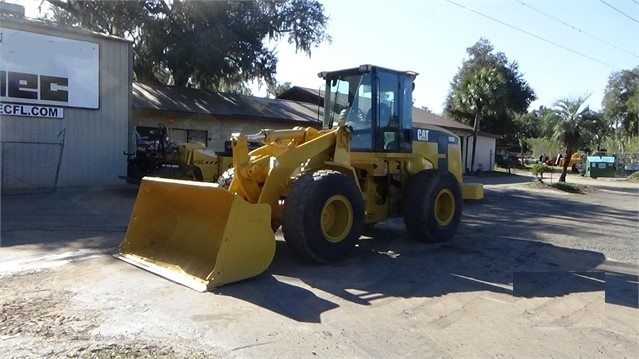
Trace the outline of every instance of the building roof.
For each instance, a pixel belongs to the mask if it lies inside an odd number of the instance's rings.
[[[133,109],[140,109],[202,114],[223,117],[260,119],[265,120],[277,120],[289,122],[300,122],[316,124],[322,119],[323,113],[322,109],[324,92],[320,90],[294,86],[280,95],[277,99],[273,99],[235,94],[216,93],[197,89],[159,85],[149,85],[133,82]],[[472,133],[472,127],[413,106],[412,116],[414,125],[425,124],[432,124],[456,132]],[[485,136],[498,137],[487,133],[480,133]]]
[[[133,82],[133,109],[158,110],[175,112],[194,113],[224,117],[234,117],[311,123],[316,124],[321,117],[317,105],[297,101],[278,99],[271,99],[245,95],[217,93],[191,88],[157,85],[149,85]]]
[[[97,32],[74,26],[63,25],[49,20],[0,15],[2,26],[13,29],[23,31],[34,31],[46,35],[54,36],[67,35],[73,35],[80,36],[87,38],[105,39],[130,43],[134,42],[124,38]]]
[[[319,89],[315,89],[297,86],[293,86],[276,97],[279,99],[285,99],[310,103],[318,104],[323,107],[324,97],[324,91]]]
[[[472,127],[436,114],[427,111],[419,108],[413,107],[412,116],[414,125],[425,124],[431,124],[451,130],[463,131],[472,133],[473,129]]]
[[[467,125],[427,111],[423,110],[419,108],[413,107],[412,116],[413,124],[431,124],[442,127],[447,129],[472,133],[473,128]],[[310,103],[323,104],[324,96],[324,91],[316,89],[294,86],[289,89],[278,96],[278,98],[302,101]]]

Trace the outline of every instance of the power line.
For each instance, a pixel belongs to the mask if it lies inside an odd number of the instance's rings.
[[[519,0],[514,0],[531,9],[556,21],[561,23],[577,31],[608,45],[613,47],[630,55],[639,59],[639,55],[637,55],[624,49],[620,48],[615,45],[600,38],[596,36],[590,34],[565,22],[564,21],[544,12],[533,7]]]
[[[621,71],[621,68],[602,61],[572,49],[566,47],[553,41],[546,39],[534,34],[511,25],[502,21],[496,19],[472,9],[457,3],[451,0],[446,0],[446,1],[455,5],[462,8],[475,13],[481,16],[489,19],[516,30],[538,39],[556,46],[568,51],[610,67]]]
[[[605,1],[604,0],[600,0],[601,2],[615,10],[626,17],[633,21],[637,23],[639,23],[639,21],[630,16],[618,9],[611,5]]]
[[[639,5],[639,1],[635,0],[631,0],[636,4]]]

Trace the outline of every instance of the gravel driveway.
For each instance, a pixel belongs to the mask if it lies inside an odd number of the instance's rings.
[[[639,350],[638,245],[639,183],[569,176],[568,181],[586,186],[586,194],[570,194],[540,187],[526,174],[503,177],[477,177],[468,180],[485,183],[485,200],[465,205],[462,226],[451,242],[431,245],[409,239],[400,218],[374,226],[348,258],[334,265],[317,266],[300,262],[287,248],[279,233],[275,259],[268,270],[258,277],[218,288],[214,293],[198,293],[111,257],[123,239],[137,189],[133,187],[63,190],[53,194],[2,197],[2,239],[0,251],[0,350],[4,357],[38,358],[43,357],[129,358],[146,357],[187,358],[306,358],[325,357],[387,358],[403,356],[423,358],[500,357],[559,357],[612,358],[635,357]]]

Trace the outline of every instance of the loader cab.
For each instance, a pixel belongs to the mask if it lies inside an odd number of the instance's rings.
[[[341,120],[352,128],[351,150],[358,152],[411,152],[412,104],[412,98],[413,82],[417,74],[413,72],[392,70],[370,65],[363,65],[357,68],[328,72],[323,72],[318,75],[326,80],[323,126],[326,129],[334,128]]]

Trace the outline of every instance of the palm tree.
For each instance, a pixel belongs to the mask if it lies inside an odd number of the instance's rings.
[[[470,171],[474,171],[477,136],[480,127],[480,123],[483,117],[490,114],[491,109],[495,108],[505,101],[505,94],[504,90],[506,83],[504,76],[494,68],[482,67],[473,70],[463,75],[458,87],[453,95],[453,103],[460,110],[474,113],[473,136],[473,141],[471,163]]]
[[[575,99],[563,99],[556,102],[553,107],[553,111],[556,121],[554,124],[554,135],[563,146],[565,150],[564,156],[563,167],[559,182],[565,182],[566,178],[567,170],[569,163],[568,159],[575,153],[582,139],[582,135],[588,115],[590,112],[589,107],[584,105],[588,97],[579,97]]]

